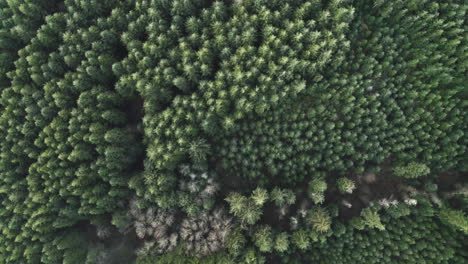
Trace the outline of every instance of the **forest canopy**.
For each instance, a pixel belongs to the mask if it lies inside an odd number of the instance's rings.
[[[463,264],[468,262],[468,151],[467,71],[468,64],[467,3],[459,0],[22,0],[0,0],[0,263],[10,264],[229,263],[430,263]]]

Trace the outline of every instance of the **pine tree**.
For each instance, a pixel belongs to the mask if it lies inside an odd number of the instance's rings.
[[[399,166],[394,168],[393,171],[395,175],[399,177],[412,179],[413,178],[417,178],[428,175],[430,173],[430,169],[424,164],[417,163],[413,162],[405,166]]]
[[[252,196],[252,198],[254,201],[256,205],[261,206],[268,200],[268,193],[265,189],[259,188],[258,187],[253,191]]]
[[[468,232],[468,217],[466,217],[463,211],[452,209],[447,207],[442,209],[439,213],[439,217],[442,222],[452,226],[454,227],[465,234],[467,234]]]
[[[324,209],[320,207],[315,207],[308,212],[307,219],[308,224],[316,231],[319,232],[326,232],[330,230],[331,224],[331,219],[327,211]]]
[[[273,242],[273,237],[270,226],[263,226],[258,228],[253,237],[254,237],[254,241],[255,245],[259,248],[260,252],[271,252],[274,245]]]
[[[377,211],[371,208],[366,208],[361,211],[361,216],[364,224],[369,227],[372,228],[376,228],[379,230],[385,230],[385,226],[381,223],[380,217]]]
[[[352,193],[355,188],[356,188],[354,182],[351,180],[347,178],[342,177],[337,180],[337,184],[338,190],[342,193]]]
[[[280,253],[287,252],[289,248],[289,237],[287,233],[286,232],[282,232],[276,236],[274,248],[276,251]]]

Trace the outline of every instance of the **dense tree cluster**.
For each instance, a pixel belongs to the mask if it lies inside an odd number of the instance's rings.
[[[222,2],[199,1],[195,2],[185,1],[141,1],[136,4],[140,15],[123,36],[129,51],[128,57],[114,67],[123,74],[116,88],[123,94],[138,92],[144,99],[145,115],[143,119],[147,149],[147,161],[160,179],[146,183],[145,199],[167,199],[166,189],[173,189],[174,170],[180,162],[190,159],[196,162],[210,151],[210,146],[205,144],[207,137],[214,134],[222,135],[234,131],[237,122],[251,113],[264,115],[288,98],[294,98],[306,88],[307,84],[321,79],[324,67],[332,62],[337,64],[344,59],[342,51],[349,43],[344,34],[355,12],[346,2],[336,1],[327,4],[318,1],[235,1],[228,5]],[[236,151],[233,143],[229,148]]]
[[[225,170],[239,172],[245,177],[255,178],[276,177],[283,182],[299,181],[306,177],[311,177],[321,172],[336,171],[345,172],[351,169],[361,173],[368,164],[377,164],[390,157],[402,162],[422,161],[435,171],[465,167],[466,135],[466,113],[462,110],[464,103],[461,97],[467,72],[466,35],[462,34],[466,15],[466,6],[455,1],[440,2],[428,1],[359,1],[357,11],[349,33],[350,46],[341,48],[347,50],[346,60],[339,64],[331,64],[323,78],[312,83],[307,82],[301,97],[297,99],[293,97],[289,103],[270,108],[263,115],[253,112],[233,126],[232,132],[220,135],[217,140],[215,153],[221,153],[221,162]]]
[[[28,43],[33,38],[36,31],[44,22],[45,17],[61,9],[60,1],[34,0],[18,0],[16,1],[2,1],[0,4],[0,63],[0,87],[2,90],[10,85],[10,80],[7,76],[8,71],[14,70],[15,65],[14,64],[15,60],[18,59],[18,51]]]
[[[447,226],[443,225],[433,216],[428,216],[427,213],[420,209],[415,209],[411,215],[400,218],[396,220],[386,215],[382,216],[382,222],[386,227],[384,231],[379,231],[374,229],[362,231],[358,231],[349,225],[340,232],[334,231],[332,236],[323,244],[316,244],[311,254],[307,257],[308,261],[326,263],[440,263],[465,263],[467,258],[467,251],[462,249],[467,247],[466,237]]]
[[[466,110],[468,61],[467,4],[461,0],[195,0],[0,0],[0,200],[0,263],[25,263],[110,264],[135,259],[138,264],[165,263],[467,263],[468,218],[467,149],[468,114]]]
[[[260,252],[265,251],[270,252],[273,248],[279,252],[297,252],[292,254],[284,254],[281,258],[282,263],[300,263],[309,262],[332,263],[399,263],[403,261],[407,263],[464,263],[467,257],[466,252],[462,249],[467,246],[463,235],[452,228],[441,223],[434,214],[436,213],[433,208],[422,206],[412,211],[411,215],[395,218],[385,213],[382,217],[382,222],[386,227],[385,231],[371,228],[357,229],[352,225],[335,224],[326,240],[319,242],[311,240],[310,233],[304,230],[292,233],[291,240],[292,245],[288,245],[288,236],[284,233],[279,234],[275,240],[271,229],[267,226],[260,227],[254,234],[256,240],[255,245],[259,247]],[[177,263],[193,261],[197,263],[271,263],[247,249],[245,254],[234,255],[223,252],[208,258],[194,259],[176,251],[163,257],[149,256],[140,258],[138,263],[159,263],[156,261],[167,261],[164,263]],[[299,251],[291,251],[296,245]],[[280,251],[282,244],[287,250]],[[310,248],[310,251],[303,251]],[[246,257],[250,254],[251,258]]]
[[[113,90],[115,79],[111,69],[113,63],[121,59],[123,50],[118,37],[126,26],[125,18],[132,4],[124,1],[66,1],[64,10],[45,16],[49,12],[62,5],[51,1],[8,1],[16,27],[3,29],[13,36],[21,36],[19,41],[27,44],[17,51],[18,57],[14,63],[15,68],[1,78],[8,77],[10,85],[2,89],[1,103],[0,132],[3,139],[1,146],[1,176],[0,181],[2,206],[0,215],[2,235],[0,239],[5,246],[0,247],[0,254],[4,259],[3,263],[39,263],[46,256],[39,242],[51,243],[49,235],[61,228],[70,226],[88,217],[112,211],[119,200],[128,196],[127,175],[139,152],[136,129],[130,126],[123,108],[124,98]],[[56,263],[50,259],[44,263]],[[8,27],[8,20],[2,21]]]

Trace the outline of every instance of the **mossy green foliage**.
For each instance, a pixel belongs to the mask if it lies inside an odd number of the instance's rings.
[[[367,166],[379,166],[385,159],[403,165],[392,170],[396,176],[413,179],[451,169],[466,172],[467,156],[466,74],[467,70],[466,3],[460,0],[241,0],[237,1],[139,0],[9,0],[0,2],[0,120],[0,263],[84,263],[87,239],[75,233],[76,225],[97,217],[108,218],[122,230],[130,221],[121,209],[135,192],[140,205],[180,210],[181,214],[195,215],[225,201],[212,188],[210,199],[192,199],[189,193],[180,190],[179,166],[188,163],[194,166],[206,165],[220,177],[241,179],[247,185],[268,186],[268,195],[260,189],[247,197],[227,197],[232,213],[251,229],[245,237],[239,236],[231,248],[244,264],[266,262],[254,245],[264,252],[306,251],[331,234],[332,224],[326,214],[312,214],[308,224],[286,234],[272,228],[270,242],[264,225],[256,226],[264,215],[262,207],[267,201],[291,215],[303,192],[317,204],[327,204],[325,198],[336,186],[325,176],[364,172]],[[323,255],[322,263],[357,262],[375,255],[384,263],[399,260],[408,262],[461,263],[457,234],[451,228],[466,232],[466,218],[461,211],[442,211],[440,218],[448,227],[441,228],[435,220],[408,214],[408,207],[388,209],[397,222],[393,223],[368,210],[348,224],[362,231],[345,231],[346,236],[368,235],[379,249],[384,244],[374,234],[390,234],[381,240],[392,244],[390,254],[374,250],[358,254],[339,247],[337,256]],[[412,240],[395,243],[395,223],[404,223],[413,237],[426,237],[429,231],[439,234],[411,250]],[[141,100],[144,115],[140,123],[127,107]],[[340,182],[341,195],[350,195],[351,185]],[[346,238],[331,245],[355,245]],[[454,244],[443,244],[450,235],[454,237]],[[428,184],[426,189],[434,193],[438,189]],[[219,193],[243,192],[234,188]],[[423,226],[413,226],[408,219]],[[439,252],[445,246],[448,252]]]
[[[320,207],[315,207],[308,212],[307,221],[310,226],[316,231],[321,233],[329,231],[331,224],[331,218],[328,212],[324,209]]]
[[[430,173],[430,170],[428,166],[424,164],[413,162],[410,163],[402,166],[396,166],[393,170],[394,175],[404,178],[412,179],[421,177],[426,176]]]
[[[203,138],[235,133],[238,129],[236,124],[250,113],[256,113],[263,116],[286,100],[297,97],[307,86],[307,82],[314,82],[322,78],[321,74],[330,62],[338,63],[344,59],[341,49],[350,43],[344,36],[353,15],[353,9],[348,2],[335,1],[331,4],[324,1],[248,1],[223,2],[199,1],[195,2],[179,1],[138,1],[136,10],[140,16],[123,36],[130,54],[118,67],[126,70],[117,83],[117,90],[123,93],[139,93],[144,99],[145,115],[143,119],[147,144],[148,169],[155,170],[163,177],[175,177],[173,171],[177,164],[191,156],[193,143]],[[260,171],[249,156],[240,167],[240,160],[226,157],[234,154],[239,157],[248,154],[251,147],[237,148],[235,144],[224,145],[228,142],[217,142],[223,148],[211,152],[222,156],[224,167],[232,170],[234,166],[245,177],[258,178]],[[148,181],[144,183],[144,195],[146,199],[161,200],[174,199],[174,194],[167,191],[173,187],[173,181]],[[257,153],[258,160],[263,160],[263,154]]]
[[[59,0],[54,0],[50,1],[46,0],[19,0],[15,1],[1,1],[0,6],[0,87],[2,90],[12,83],[6,74],[15,69],[14,63],[18,56],[18,51],[33,39],[37,30],[44,22],[46,16],[51,14],[59,9]],[[53,41],[53,37],[46,40],[49,41]],[[41,32],[41,37],[44,37],[44,32]]]
[[[201,258],[197,258],[189,256],[183,255],[179,250],[160,256],[154,256],[150,255],[136,258],[136,264],[154,264],[158,263],[173,264],[179,264],[183,263],[192,264],[233,264],[237,263],[254,264],[262,264],[266,263],[264,257],[259,254],[259,252],[252,248],[243,249],[243,253],[237,257],[234,257],[222,252],[207,257]]]
[[[220,256],[212,256],[204,258],[199,259],[194,257],[186,256],[174,253],[170,253],[162,256],[149,256],[139,257],[136,262],[136,264],[155,264],[159,263],[176,264],[182,263],[193,264],[235,264],[236,262],[228,256],[218,255]]]
[[[403,203],[400,203],[396,205],[391,205],[387,208],[385,208],[385,212],[389,215],[394,218],[398,218],[400,217],[409,215],[411,211],[411,209],[407,204]]]
[[[252,197],[245,197],[238,193],[230,193],[226,199],[230,207],[230,213],[239,218],[242,224],[253,225],[259,220],[263,213],[262,208],[263,204],[259,204],[255,196]],[[253,194],[255,195],[255,190]]]
[[[322,79],[307,83],[299,98],[284,99],[284,104],[269,109],[262,115],[251,113],[234,125],[231,133],[219,137],[218,152],[223,158],[223,166],[251,178],[267,180],[266,176],[274,177],[283,182],[296,182],[322,171],[347,171],[351,169],[359,173],[363,171],[365,163],[379,163],[391,156],[404,163],[422,160],[435,172],[452,168],[463,168],[466,163],[466,116],[462,94],[466,81],[467,55],[465,51],[467,40],[463,33],[467,8],[463,1],[354,1],[355,18],[349,25],[349,48],[343,46],[334,56]],[[337,58],[344,56],[343,61]]]
[[[468,218],[463,211],[449,208],[443,208],[439,213],[439,217],[442,222],[452,226],[453,227],[466,235],[468,235]]]
[[[341,193],[352,193],[355,188],[356,188],[355,183],[351,180],[347,178],[343,177],[340,178],[336,180],[338,181],[336,182],[338,189]]]
[[[260,252],[264,252],[267,253],[272,251],[274,244],[273,236],[272,234],[271,227],[267,226],[260,226],[255,232],[253,236],[254,242],[255,240],[255,245],[258,247]]]
[[[365,263],[430,263],[463,264],[468,260],[468,254],[464,249],[468,246],[466,236],[454,229],[440,222],[437,218],[424,215],[422,210],[414,209],[412,214],[396,219],[386,215],[381,217],[385,230],[366,228],[361,231],[354,229],[351,225],[347,225],[344,233],[335,232],[322,244],[314,244],[308,257],[309,262],[342,264]]]
[[[132,4],[128,1],[78,1],[68,0],[63,3],[56,1],[21,1],[3,1],[1,16],[10,16],[1,20],[0,29],[2,41],[0,48],[2,55],[11,53],[15,63],[3,60],[0,69],[1,82],[0,117],[1,155],[0,200],[2,204],[0,211],[0,231],[0,254],[4,263],[78,263],[78,251],[59,256],[49,257],[48,250],[62,228],[71,226],[94,215],[112,212],[120,201],[129,195],[127,181],[129,171],[138,156],[138,145],[135,129],[131,128],[123,110],[124,98],[114,91],[115,77],[111,70],[112,64],[122,58],[122,46],[119,42],[119,36],[126,27]],[[5,41],[14,41],[6,47]],[[8,7],[3,6],[7,2]]]
[[[325,180],[321,177],[320,178],[316,178],[312,180],[309,182],[307,192],[308,190],[308,195],[312,200],[315,204],[319,204],[323,203],[325,198],[324,194],[327,189],[327,184]]]

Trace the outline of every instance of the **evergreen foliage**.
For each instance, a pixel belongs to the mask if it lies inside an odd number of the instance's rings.
[[[311,250],[315,254],[307,254],[307,262],[337,263],[335,264],[345,263],[349,264],[358,263],[449,263],[465,263],[468,258],[467,252],[462,248],[466,248],[467,244],[466,238],[462,233],[458,232],[451,228],[442,224],[436,217],[429,217],[425,215],[423,208],[419,208],[412,211],[411,215],[402,217],[396,220],[384,214],[381,219],[383,225],[385,225],[385,230],[381,231],[375,229],[367,228],[363,231],[358,231],[350,225],[345,227],[345,232],[341,234],[334,231],[332,236],[328,238],[326,243],[315,244]]]
[[[368,163],[380,163],[390,157],[404,164],[421,161],[435,173],[450,168],[464,168],[466,163],[466,117],[463,96],[466,72],[466,36],[461,33],[466,22],[466,5],[459,1],[414,1],[353,1],[356,12],[349,26],[349,45],[339,46],[322,78],[306,84],[299,98],[291,96],[277,107],[268,109],[263,115],[254,112],[237,122],[229,136],[220,136],[217,152],[223,156],[223,166],[251,178],[274,177],[284,182],[298,182],[304,177],[331,171],[344,173],[351,169],[360,174]],[[263,173],[266,168],[268,175]]]
[[[234,216],[238,217],[243,224],[252,225],[256,223],[260,218],[262,214],[262,208],[252,197],[248,198],[237,193],[231,193],[226,199],[230,206],[230,211]]]
[[[468,234],[468,218],[463,211],[451,209],[452,208],[444,208],[440,211],[439,216],[440,220],[444,223],[448,224],[452,226],[465,234],[465,235]]]
[[[337,179],[337,184],[338,190],[342,193],[352,193],[355,188],[356,188],[354,182],[351,180],[344,177]]]
[[[289,237],[287,233],[286,232],[282,232],[276,236],[274,248],[277,252],[282,253],[287,252],[289,248]]]
[[[253,192],[252,195],[252,199],[253,199],[255,204],[259,206],[265,205],[264,204],[268,199],[268,192],[264,189],[260,188],[256,188]]]
[[[328,213],[323,208],[319,207],[314,207],[309,213],[307,220],[309,225],[311,225],[314,230],[318,232],[327,232],[330,228],[331,223],[331,219]]]
[[[274,244],[272,233],[269,226],[260,226],[253,236],[255,241],[255,245],[258,247],[260,252],[271,252],[273,248]]]
[[[136,258],[136,264],[163,263],[438,263],[457,264],[468,263],[466,236],[468,232],[467,151],[468,142],[467,85],[468,59],[467,2],[460,0],[248,0],[219,1],[199,0],[0,0],[0,212],[0,263],[11,264],[107,264]]]
[[[325,190],[326,192],[327,187],[327,183],[323,180],[319,178],[318,178],[311,180],[309,183],[308,190],[308,194],[309,196],[315,204],[319,204],[323,203],[325,198],[324,195]]]
[[[361,216],[364,224],[370,228],[376,228],[379,230],[385,230],[385,226],[381,223],[381,221],[380,217],[378,213],[375,209],[369,208],[367,208],[363,210],[362,209]]]
[[[395,167],[393,171],[396,176],[406,178],[412,179],[413,178],[417,178],[428,175],[430,171],[430,170],[425,164],[421,164],[413,162],[405,166],[399,166]]]
[[[127,18],[131,17],[132,4],[128,1],[65,1],[65,5],[54,1],[8,1],[8,8],[2,6],[2,16],[12,16],[2,21],[2,34],[10,34],[4,41],[11,40],[10,46],[14,63],[14,67],[6,60],[0,71],[2,92],[1,99],[0,134],[4,140],[1,145],[1,188],[10,191],[0,194],[2,205],[0,217],[1,226],[2,234],[0,250],[4,263],[80,263],[79,258],[84,254],[76,248],[73,252],[53,256],[46,253],[62,228],[72,226],[92,216],[112,212],[120,201],[129,195],[126,177],[139,155],[140,148],[137,138],[138,132],[127,125],[127,119],[122,111],[124,98],[113,90],[114,75],[111,70],[112,63],[121,59],[122,47],[117,36],[125,30]]]

